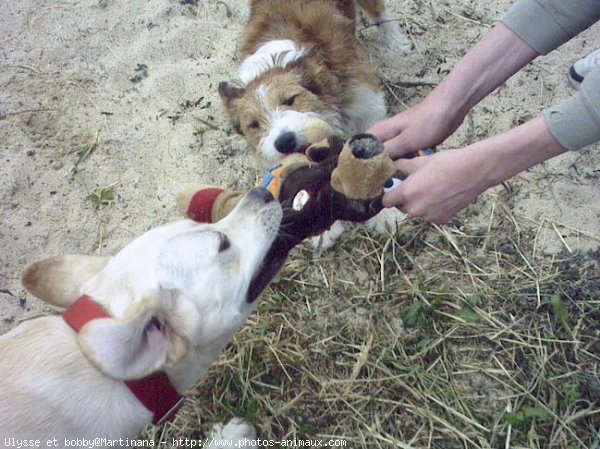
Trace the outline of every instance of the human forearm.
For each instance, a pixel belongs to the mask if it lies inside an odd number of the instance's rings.
[[[432,101],[447,109],[449,114],[454,114],[462,120],[469,110],[526,64],[535,58],[538,54],[505,25],[499,24],[486,34],[456,65],[443,81],[433,90],[429,96]]]
[[[520,38],[501,23],[495,27],[458,62],[456,66],[447,76],[421,103],[410,109],[377,124],[368,130],[384,142],[386,150],[394,160],[421,149],[440,144],[453,132],[458,128],[471,108],[523,66],[536,57],[537,53],[525,44]]]
[[[471,150],[479,151],[484,159],[489,159],[487,177],[484,182],[486,188],[496,185],[531,167],[560,154],[568,151],[558,143],[549,132],[546,124],[542,117],[538,117],[505,133],[477,143],[471,146]]]

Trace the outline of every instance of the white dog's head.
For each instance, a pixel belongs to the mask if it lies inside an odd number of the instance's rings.
[[[187,220],[152,229],[133,241],[112,258],[77,256],[65,256],[45,260],[29,266],[22,279],[28,291],[44,301],[62,307],[68,307],[84,293],[105,307],[112,318],[94,320],[84,325],[77,338],[85,356],[104,373],[116,379],[135,379],[175,364],[187,355],[193,354],[199,358],[215,357],[253,310],[253,301],[275,274],[264,259],[279,229],[282,214],[280,204],[264,189],[253,189],[226,218],[215,224],[200,224]]]

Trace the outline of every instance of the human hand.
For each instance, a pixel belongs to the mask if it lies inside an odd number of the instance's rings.
[[[434,223],[444,223],[469,204],[485,190],[531,167],[566,151],[550,133],[542,116],[538,117],[507,132],[473,144],[464,148],[443,151],[426,157],[396,160],[395,164],[400,171],[408,176],[397,188],[385,194],[383,198],[383,206],[388,207],[395,207],[412,216],[419,217]]]
[[[448,150],[429,156],[410,159],[398,159],[395,163],[398,169],[409,176],[396,189],[384,195],[382,204],[386,207],[396,207],[413,217],[420,217],[432,223],[441,224],[447,222],[457,213],[464,208],[485,190],[493,184],[489,182],[492,171],[492,165],[483,152],[473,148],[463,148],[455,150]]]
[[[433,96],[427,98],[415,106],[407,110],[374,125],[367,132],[373,134],[383,142],[386,150],[392,159],[397,159],[423,149],[434,147],[442,142],[460,126],[464,118],[464,114],[456,108],[447,107],[443,101]]]

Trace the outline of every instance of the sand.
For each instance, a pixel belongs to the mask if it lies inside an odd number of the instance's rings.
[[[243,25],[244,0],[53,1],[25,0],[17,2],[2,0],[0,20],[0,185],[2,224],[0,231],[0,331],[6,331],[23,318],[48,308],[24,292],[19,279],[25,265],[43,258],[66,253],[113,254],[136,236],[154,226],[178,219],[173,198],[180,186],[191,181],[233,188],[252,186],[264,167],[230,128],[217,94],[217,83],[233,75],[238,61],[237,41]],[[381,48],[376,29],[362,20],[358,30],[388,87],[390,110],[399,111],[419,101],[512,2],[501,0],[421,2],[405,0],[387,1],[404,30],[409,32],[417,48],[407,57],[398,57]],[[598,249],[600,238],[600,148],[596,145],[580,152],[564,155],[511,181],[512,192],[506,203],[515,213],[540,223],[539,250],[546,253]],[[595,26],[549,56],[537,60],[475,108],[458,132],[445,143],[444,148],[457,147],[504,131],[536,115],[541,110],[572,94],[564,76],[573,59],[599,46],[600,26]],[[465,219],[477,214],[468,213],[485,204],[485,199],[470,207]],[[486,196],[505,195],[500,188]]]

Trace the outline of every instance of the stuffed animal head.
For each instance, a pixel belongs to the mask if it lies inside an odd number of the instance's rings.
[[[383,150],[383,144],[375,137],[369,134],[358,134],[346,142],[336,137],[331,137],[309,146],[304,154],[292,154],[270,169],[262,184],[282,204],[283,214],[279,233],[265,259],[269,266],[262,269],[272,273],[271,277],[265,277],[265,283],[254,287],[262,291],[282,266],[290,250],[305,239],[320,234],[326,230],[337,220],[360,222],[370,219],[383,208],[381,200],[385,189],[393,188],[398,185],[397,179],[391,178],[396,172],[395,164]],[[233,209],[244,193],[200,186],[189,186],[179,194],[178,207],[181,213],[196,221],[209,222],[219,221]]]

